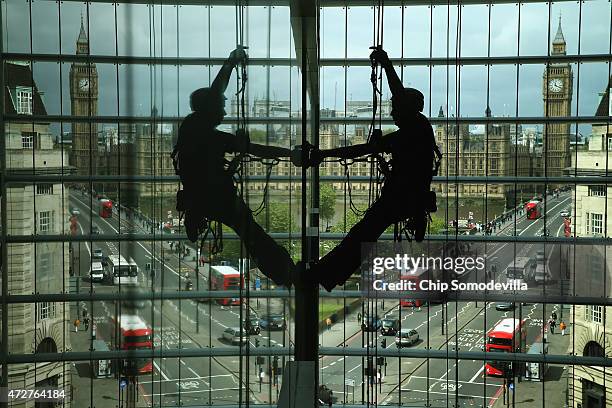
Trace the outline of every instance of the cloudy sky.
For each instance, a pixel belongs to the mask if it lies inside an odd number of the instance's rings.
[[[151,57],[224,57],[236,46],[237,36],[235,7],[117,5],[94,3],[87,6],[79,2],[7,0],[3,4],[4,51],[20,53],[73,54],[83,12],[85,27],[91,41],[91,53],[95,55],[128,55]],[[384,7],[383,43],[392,58],[478,56],[547,56],[560,16],[569,54],[608,54],[610,50],[610,3],[606,0],[584,2],[528,3],[520,7],[514,4],[496,5],[490,8],[486,5],[446,6]],[[426,111],[430,106],[435,117],[441,104],[453,114],[463,116],[482,116],[488,100],[494,116],[538,116],[543,114],[542,85],[543,64],[504,65],[489,66],[408,66],[403,69],[404,84],[421,89],[426,96]],[[175,66],[117,66],[110,64],[96,64],[100,79],[99,115],[148,115],[154,103],[166,116],[185,115],[188,111],[188,94],[196,88],[207,85],[218,68],[191,65]],[[323,8],[321,12],[321,58],[366,58],[373,43],[374,10],[370,7],[352,7],[347,10],[343,8]],[[252,57],[294,57],[288,7],[248,7],[242,35]],[[368,67],[322,67],[321,72],[321,107],[343,110],[345,100],[367,100],[371,98]],[[269,97],[278,100],[291,100],[295,111],[300,107],[300,76],[297,67],[271,67],[249,66],[248,94],[250,99]],[[573,114],[593,115],[611,72],[606,61],[572,65],[574,79]],[[34,65],[34,75],[40,89],[45,92],[45,101],[49,114],[70,113],[68,78],[70,64],[40,62]],[[237,87],[233,79],[227,94],[228,99]]]

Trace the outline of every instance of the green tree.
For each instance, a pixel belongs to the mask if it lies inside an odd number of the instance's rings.
[[[444,218],[434,215],[436,214],[431,214],[431,219],[432,219],[429,226],[429,233],[432,234],[438,234],[442,231],[447,228],[446,225]]]
[[[320,214],[321,218],[326,221],[326,229],[329,228],[329,223],[333,218],[335,214],[335,205],[336,199],[334,190],[330,184],[326,184],[320,183],[320,197],[319,206]]]

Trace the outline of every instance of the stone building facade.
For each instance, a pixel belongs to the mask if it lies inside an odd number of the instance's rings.
[[[61,183],[25,183],[12,183],[7,186],[7,235],[24,235],[68,234],[69,228],[68,192]],[[8,268],[8,289],[12,296],[36,293],[61,293],[69,284],[69,244],[60,242],[12,243],[7,247],[9,264],[1,266]],[[12,303],[8,309],[9,323],[9,353],[19,354],[46,353],[60,353],[72,349],[68,333],[70,312],[68,303],[58,302]],[[6,169],[8,174],[21,175],[45,175],[70,174],[67,152],[55,147],[48,122],[27,122],[27,117],[25,122],[6,122],[4,127],[6,142]],[[43,116],[47,114],[28,63],[5,62],[4,66],[5,86],[4,95],[6,113]],[[56,362],[52,363],[27,363],[10,365],[8,383],[10,388],[34,388],[51,387],[70,390],[69,363]],[[34,407],[34,401],[15,406],[19,407]],[[71,406],[68,398],[65,406]]]

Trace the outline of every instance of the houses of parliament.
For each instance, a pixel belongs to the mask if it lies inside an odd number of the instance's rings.
[[[531,129],[522,129],[521,125],[503,122],[495,123],[495,117],[489,106],[483,106],[483,126],[471,126],[448,116],[440,106],[436,119],[432,120],[437,144],[444,155],[438,176],[450,178],[449,182],[434,184],[433,188],[444,195],[464,197],[488,197],[509,199],[519,192],[529,195],[533,194],[534,185],[480,183],[476,184],[453,183],[452,178],[460,176],[500,177],[561,176],[570,165],[570,123],[550,123],[544,125],[541,134]],[[170,157],[179,124],[143,123],[127,124],[99,129],[96,123],[79,121],[72,124],[72,146],[70,161],[80,175],[98,174],[140,176],[174,176],[174,171]],[[569,63],[551,64],[546,65],[542,77],[542,94],[545,118],[570,116],[573,84],[573,72]],[[95,64],[76,62],[70,68],[71,113],[75,116],[96,116],[98,108],[99,82]],[[323,108],[320,116],[327,119],[321,122],[319,131],[320,149],[327,149],[366,142],[369,124],[365,120],[356,124],[341,125],[343,117],[335,121],[337,111]],[[271,168],[268,190],[273,194],[286,194],[300,189],[301,170],[293,166],[287,161],[282,161]],[[173,197],[179,185],[174,182],[135,182],[122,184],[123,197],[132,197],[135,205],[141,197]],[[290,103],[283,101],[255,100],[249,110],[249,115],[255,119],[260,116],[275,117],[295,117],[299,123],[299,114],[290,111]],[[265,138],[270,143],[285,146],[294,145],[299,138],[299,126],[270,124],[256,131],[268,134]],[[364,162],[355,162],[350,167],[349,177],[361,176],[350,180],[352,194],[367,197],[370,187],[371,164]],[[333,188],[338,191],[346,189],[346,168],[336,161],[323,163],[320,168],[320,176],[330,176]],[[249,192],[257,195],[265,190],[265,181],[268,167],[262,162],[246,163],[246,172],[257,179],[247,182]],[[346,117],[372,118],[372,104],[367,101],[348,101]],[[551,55],[565,55],[566,44],[560,21],[551,48]],[[90,48],[82,22],[77,41],[77,54],[88,54]],[[389,117],[390,103],[387,99],[380,104],[382,117]],[[236,102],[232,100],[231,115],[236,116]],[[154,120],[158,113],[153,109],[151,115]],[[393,129],[382,129],[385,134]]]

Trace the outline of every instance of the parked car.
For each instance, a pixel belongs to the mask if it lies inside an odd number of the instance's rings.
[[[499,311],[510,311],[514,309],[515,308],[515,304],[512,302],[497,302],[495,305],[495,309]]]
[[[395,341],[397,347],[399,348],[413,345],[419,341],[419,336],[418,332],[414,329],[404,328],[406,329],[402,329],[397,333]]]
[[[377,331],[380,329],[381,325],[381,321],[379,317],[377,316],[367,316],[367,315],[363,317],[363,318],[361,326],[362,331]]]
[[[559,214],[560,216],[565,218],[570,217],[570,211],[568,210],[561,210]]]
[[[386,318],[382,320],[381,325],[381,335],[386,336],[395,336],[400,329],[400,321],[397,319],[395,319]]]
[[[269,315],[263,315],[259,320],[259,324],[261,329],[266,330],[286,330],[286,324],[284,316],[280,314],[271,314]]]
[[[244,324],[244,331],[249,335],[259,335],[261,331],[260,322],[258,318],[256,317],[250,317],[250,319],[245,321]]]
[[[223,339],[233,344],[246,344],[247,340],[247,334],[246,332],[242,332],[242,337],[240,332],[240,328],[230,328],[232,327],[225,329],[223,333]]]
[[[104,256],[103,253],[102,249],[98,248],[94,248],[92,254],[92,260],[97,261],[102,261]]]

